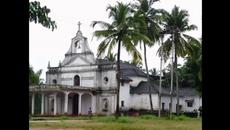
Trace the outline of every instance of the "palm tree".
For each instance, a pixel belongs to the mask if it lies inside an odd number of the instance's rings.
[[[201,95],[202,85],[202,46],[201,42],[199,42],[191,40],[191,42],[194,42],[193,46],[192,44],[193,52],[191,54],[186,57],[186,61],[183,67],[184,74],[183,77],[186,80],[190,79],[188,80],[193,83],[190,85],[194,87],[195,87]]]
[[[108,60],[114,62],[116,59],[117,54],[113,54],[112,52],[109,52],[106,57]]]
[[[146,67],[147,80],[149,91],[149,98],[151,111],[153,114],[153,107],[152,102],[151,89],[150,82],[149,73],[146,55],[146,45],[150,47],[154,45],[155,41],[157,41],[159,37],[161,30],[160,26],[158,25],[159,11],[151,7],[152,6],[154,2],[159,1],[157,0],[137,0],[137,3],[132,5],[134,8],[133,12],[135,12],[133,21],[135,29],[136,28],[141,33],[147,36],[151,40],[150,42],[144,41],[143,40],[139,41],[140,44],[143,43],[144,49],[145,69]]]
[[[169,13],[165,11],[163,11],[162,24],[164,26],[165,32],[171,36],[171,37],[166,40],[163,45],[163,50],[166,54],[163,55],[167,57],[165,58],[168,58],[170,53],[168,52],[172,51],[173,55],[171,56],[174,57],[174,62],[173,66],[175,74],[176,80],[176,93],[177,101],[176,108],[177,116],[179,113],[179,88],[178,83],[177,64],[177,57],[183,57],[192,52],[192,48],[191,46],[192,42],[188,42],[192,40],[190,39],[196,40],[196,39],[188,35],[184,34],[184,32],[193,30],[197,28],[194,24],[190,25],[188,23],[188,17],[189,15],[187,11],[185,10],[178,10],[180,9],[176,6],[174,6],[171,13]]]
[[[200,82],[201,80],[202,82],[202,46],[201,42],[194,41],[192,38],[190,42],[194,42],[194,44],[192,46],[193,51],[188,57],[188,61],[190,58],[192,62],[193,61],[199,68],[197,76]]]
[[[139,33],[131,27],[129,26],[133,24],[131,24],[132,14],[130,11],[130,4],[124,4],[121,2],[117,2],[117,5],[113,6],[109,5],[106,10],[109,10],[109,18],[112,18],[112,23],[110,24],[106,22],[100,21],[93,21],[92,23],[92,27],[93,27],[98,24],[103,28],[102,30],[98,30],[94,32],[94,36],[95,36],[99,38],[104,38],[104,39],[100,44],[98,48],[98,55],[102,55],[108,48],[108,54],[116,45],[118,46],[117,55],[117,76],[116,74],[117,80],[117,93],[116,114],[116,118],[118,118],[119,114],[119,102],[120,82],[121,75],[120,68],[120,49],[122,45],[127,51],[127,52],[131,53],[133,58],[137,61],[141,61],[141,56],[140,54],[135,47],[133,43],[136,40],[143,39],[149,41],[148,37]]]

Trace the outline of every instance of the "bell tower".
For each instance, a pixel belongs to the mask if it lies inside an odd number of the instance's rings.
[[[78,30],[76,34],[76,36],[71,39],[71,44],[69,49],[65,55],[65,58],[62,64],[63,66],[68,61],[74,57],[79,56],[83,57],[88,60],[90,60],[94,59],[94,57],[93,53],[90,49],[88,45],[88,41],[86,37],[84,37],[80,29],[81,29],[81,22],[78,22]]]

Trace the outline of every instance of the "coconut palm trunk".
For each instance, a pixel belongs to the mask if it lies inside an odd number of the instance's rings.
[[[145,64],[147,76],[147,83],[149,90],[149,96],[150,106],[151,112],[153,115],[153,106],[152,101],[151,88],[149,76],[148,67],[147,63],[146,50],[146,46],[144,42],[143,46],[144,44],[144,54]]]
[[[160,62],[160,77],[159,90],[159,104],[158,117],[161,117],[161,94],[162,80],[162,75],[161,77],[162,73],[162,57],[161,55]]]
[[[170,110],[169,109],[170,113],[169,115],[170,119],[172,118],[172,105],[173,91],[173,71],[174,67],[173,69],[174,64],[173,66],[173,61],[174,57],[173,59],[174,54],[173,56],[174,52],[174,35],[172,35],[172,42],[173,40],[172,46],[172,50],[171,48],[172,53],[172,57],[171,61],[172,59],[171,64],[171,82],[170,95],[170,104],[169,108]]]
[[[162,80],[162,62],[163,58],[162,60],[162,54],[163,52],[162,47],[160,53],[161,53],[160,60],[160,77],[159,90],[159,104],[158,117],[161,117],[161,94]],[[163,39],[162,42],[163,44]],[[163,46],[162,44],[161,46]]]
[[[121,43],[120,39],[118,43],[117,58],[117,76],[116,74],[117,82],[117,99],[116,108],[116,112],[115,116],[116,114],[116,119],[118,119],[119,115],[120,117],[119,112],[119,98],[120,94],[119,96],[120,92],[120,49]]]
[[[176,48],[175,46],[175,65],[174,69],[176,81],[176,96],[177,100],[176,107],[176,114],[179,115],[179,91],[178,78],[177,65],[177,55],[176,51],[177,53]]]

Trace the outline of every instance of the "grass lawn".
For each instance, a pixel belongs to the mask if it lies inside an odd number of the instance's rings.
[[[68,117],[50,118],[47,120],[38,121],[34,121],[30,120],[29,127],[30,125],[30,129],[35,128],[39,128],[41,129],[48,128],[52,130],[56,129],[58,130],[62,129],[69,130],[201,130],[201,119],[184,117],[185,116],[175,117],[174,119],[170,120],[166,118],[159,118],[149,115],[143,115],[145,116],[133,117],[120,117],[117,121],[114,116],[100,117],[92,117],[92,120],[87,117]]]

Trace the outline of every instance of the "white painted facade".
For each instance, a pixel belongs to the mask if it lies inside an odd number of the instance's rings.
[[[130,97],[131,100],[130,107],[137,110],[142,110],[140,109],[146,110],[150,110],[150,106],[149,95],[147,94],[132,94]],[[154,110],[158,110],[158,94],[152,94],[152,100],[153,108]]]
[[[180,111],[185,112],[193,112],[194,110],[198,110],[201,105],[202,107],[202,99],[201,97],[197,95],[198,96],[192,96],[180,97],[179,100],[179,105],[181,105],[181,107]],[[164,106],[165,111],[166,110],[169,110],[170,96],[163,96],[162,99],[162,103],[166,104]],[[173,104],[172,102],[172,112],[176,112],[176,97],[173,97],[172,100]],[[188,100],[193,101],[191,106],[188,106]]]

